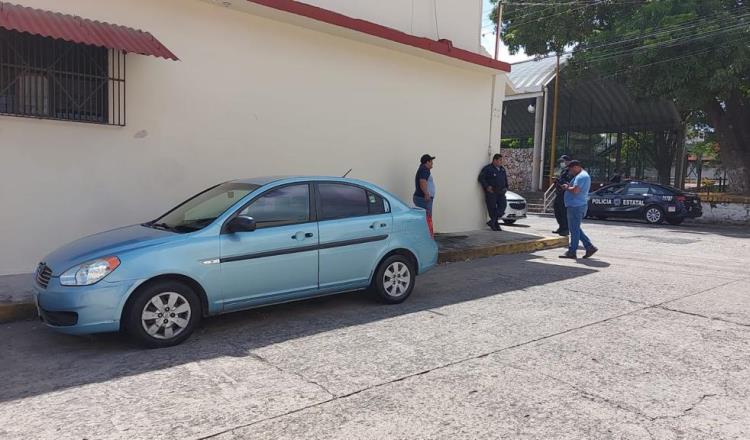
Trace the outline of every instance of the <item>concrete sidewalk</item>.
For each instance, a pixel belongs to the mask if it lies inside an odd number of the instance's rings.
[[[528,225],[519,224],[511,226],[503,226],[503,232],[494,232],[490,229],[449,234],[437,234],[436,239],[439,245],[439,262],[443,263],[470,260],[498,255],[531,252],[544,249],[557,248],[567,246],[567,237],[548,237]],[[0,323],[29,319],[35,319],[37,315],[31,294],[32,274],[25,276],[13,276],[13,282],[3,282],[4,277],[0,277]]]

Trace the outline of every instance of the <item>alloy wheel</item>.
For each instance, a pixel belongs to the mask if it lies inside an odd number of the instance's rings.
[[[661,211],[657,208],[655,207],[651,207],[653,208],[649,208],[646,212],[646,218],[649,223],[657,223],[661,220],[662,216],[662,215]]]
[[[141,318],[142,325],[147,334],[157,339],[167,340],[175,337],[184,331],[189,324],[192,312],[190,304],[184,296],[176,292],[164,292],[154,296],[147,302],[142,311]]]
[[[392,297],[399,297],[406,293],[411,282],[411,274],[407,265],[400,261],[396,261],[389,265],[386,269],[383,276],[383,288],[388,295]]]

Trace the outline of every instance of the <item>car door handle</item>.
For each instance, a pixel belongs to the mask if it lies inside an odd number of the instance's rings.
[[[311,238],[315,235],[314,234],[310,232],[306,233],[300,232],[298,232],[291,236],[291,239],[299,240],[303,238]]]
[[[374,229],[377,227],[383,228],[387,227],[387,224],[385,223],[380,223],[376,222],[370,225],[371,230],[372,229]]]

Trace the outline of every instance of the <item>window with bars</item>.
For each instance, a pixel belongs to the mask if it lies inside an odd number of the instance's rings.
[[[25,117],[61,120],[124,126],[126,122],[125,115],[125,53],[119,50],[90,46],[19,32],[0,29],[0,114]]]

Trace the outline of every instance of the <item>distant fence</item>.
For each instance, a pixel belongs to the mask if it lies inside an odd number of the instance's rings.
[[[699,187],[697,179],[693,178],[685,178],[685,188],[697,191],[702,191],[716,193],[716,192],[723,193],[727,191],[728,179],[721,177],[711,179],[707,178],[702,178]]]
[[[703,203],[727,203],[746,204],[750,205],[750,196],[744,195],[740,195],[723,193],[706,191],[701,191],[697,193]]]

